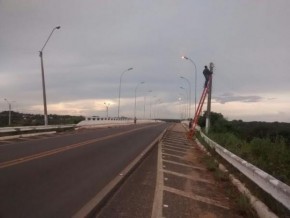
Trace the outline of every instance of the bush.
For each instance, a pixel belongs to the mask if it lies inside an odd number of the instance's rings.
[[[255,138],[248,142],[242,140],[234,134],[229,132],[223,133],[217,133],[211,132],[209,135],[210,138],[218,143],[225,148],[233,153],[249,162],[272,175],[276,178],[286,183],[290,184],[290,150],[282,137],[277,137],[273,143],[270,138],[261,139],[263,138]]]

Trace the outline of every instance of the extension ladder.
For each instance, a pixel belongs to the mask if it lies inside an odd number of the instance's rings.
[[[198,120],[199,117],[202,110],[203,105],[206,97],[208,93],[209,87],[209,85],[211,81],[211,76],[207,84],[202,93],[198,106],[197,111],[196,109],[195,115],[193,121],[189,121],[192,122],[191,128],[189,130],[188,134],[188,138],[192,138],[194,136],[195,130]]]

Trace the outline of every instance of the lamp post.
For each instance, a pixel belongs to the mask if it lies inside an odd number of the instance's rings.
[[[120,103],[121,89],[122,78],[125,72],[132,70],[133,70],[132,66],[131,68],[129,68],[121,73],[119,85],[119,92],[118,107],[118,119],[120,116]]]
[[[56,26],[58,27],[54,27],[49,36],[44,45],[39,53],[40,58],[41,60],[41,64],[42,80],[43,95],[44,111],[44,125],[48,125],[47,110],[46,94],[45,83],[44,71],[43,60],[43,51],[45,47],[53,33],[56,29],[60,29],[60,26]]]
[[[181,86],[180,89],[186,90],[185,91],[187,99],[187,104],[189,100],[189,95],[185,88]],[[187,119],[189,114],[188,110],[188,106],[187,108],[187,114],[186,112]]]
[[[190,119],[191,117],[191,86],[190,82],[186,77],[180,76],[180,78],[185,80],[188,84],[189,88],[189,114],[188,112]]]
[[[141,82],[136,85],[135,92],[135,99],[134,112],[134,119],[136,120],[137,119],[136,116],[136,96],[137,90],[140,85],[146,83],[143,81]]]
[[[7,102],[9,110],[9,116],[8,121],[8,125],[11,126],[11,102],[10,102],[5,98],[4,100]]]
[[[109,113],[109,109],[110,103],[108,103],[104,102],[104,104],[106,107],[107,121],[108,119],[109,115],[108,117]]]
[[[197,89],[197,70],[195,62],[190,58],[186,56],[182,56],[182,59],[184,59],[188,60],[194,65],[195,69],[195,114],[196,112],[196,103]]]

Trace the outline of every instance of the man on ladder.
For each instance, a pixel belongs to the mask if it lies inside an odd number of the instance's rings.
[[[211,75],[212,75],[212,73],[208,68],[206,65],[204,71],[203,69],[203,74],[205,78],[205,81],[204,88],[206,88]]]
[[[194,120],[192,121],[191,119],[190,124],[191,124],[189,128],[188,138],[192,138],[193,134],[194,135],[196,124],[197,126],[198,117],[199,117],[202,110],[202,107],[204,103],[207,93],[208,95],[209,86],[209,82],[213,73],[205,65],[205,70],[204,68],[203,72],[205,79],[204,89],[199,103],[198,106],[197,110],[195,114]]]

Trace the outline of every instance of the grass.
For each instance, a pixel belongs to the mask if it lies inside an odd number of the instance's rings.
[[[240,139],[232,133],[210,133],[209,137],[233,153],[237,155],[247,161],[253,164],[259,168],[265,171],[286,184],[290,185],[290,148],[281,137],[277,137],[274,142],[268,138],[263,139],[259,138],[255,138],[248,142],[244,141]]]
[[[278,202],[271,196],[260,188],[254,182],[250,180],[236,169],[229,163],[217,154],[214,149],[209,146],[200,135],[198,132],[196,135],[197,138],[211,154],[214,158],[224,165],[225,165],[229,172],[237,177],[241,182],[245,184],[248,189],[257,197],[269,207],[272,211],[278,215],[278,217],[289,218],[289,210],[284,206]],[[231,199],[235,199],[233,201],[236,206],[235,206],[238,213],[245,214],[244,217],[256,217],[251,215],[253,212],[250,208],[243,212],[243,208],[248,208],[244,206],[247,204],[247,203],[244,197],[240,196],[240,192],[237,191],[233,186],[229,185],[229,187],[226,187],[226,191]],[[242,151],[237,155],[250,162],[252,146],[256,144],[261,145],[261,144],[265,145],[263,140],[256,140],[252,142],[254,144],[246,143],[244,144],[240,141],[236,140],[232,138],[227,141],[232,141],[239,142],[234,145],[223,146],[232,151],[236,149]],[[282,162],[290,158],[289,154],[284,147],[283,149],[279,149],[279,152],[275,151],[271,154],[268,155],[272,157],[276,156],[281,155],[281,151],[285,151],[285,160],[278,160]],[[258,152],[264,152],[259,150],[264,148],[261,146],[256,148],[256,155],[260,156]],[[267,152],[273,152],[271,146],[272,145],[269,141]],[[214,172],[216,175],[214,176],[218,178],[222,176],[218,174],[220,173]],[[281,142],[281,139],[277,139],[276,142]],[[233,149],[229,148],[229,147],[233,146]],[[217,141],[211,137],[214,141]],[[283,139],[281,144],[283,145]],[[260,161],[264,159],[262,157]],[[270,162],[269,165],[273,165]],[[218,143],[222,145],[219,141]],[[255,165],[259,167],[256,163]],[[290,164],[289,162],[288,168]]]
[[[244,217],[247,217],[252,218],[257,217],[257,216],[254,210],[251,205],[249,200],[244,194],[240,193],[236,198],[235,201],[237,213]]]
[[[206,165],[207,170],[208,170],[213,173],[214,177],[217,182],[221,182],[223,186],[227,196],[231,199],[231,202],[233,206],[233,210],[239,215],[243,217],[256,218],[257,216],[256,212],[255,212],[246,196],[238,191],[230,182],[229,175],[227,172],[224,172],[219,169],[218,164],[212,156],[205,156],[202,158],[202,162]]]

